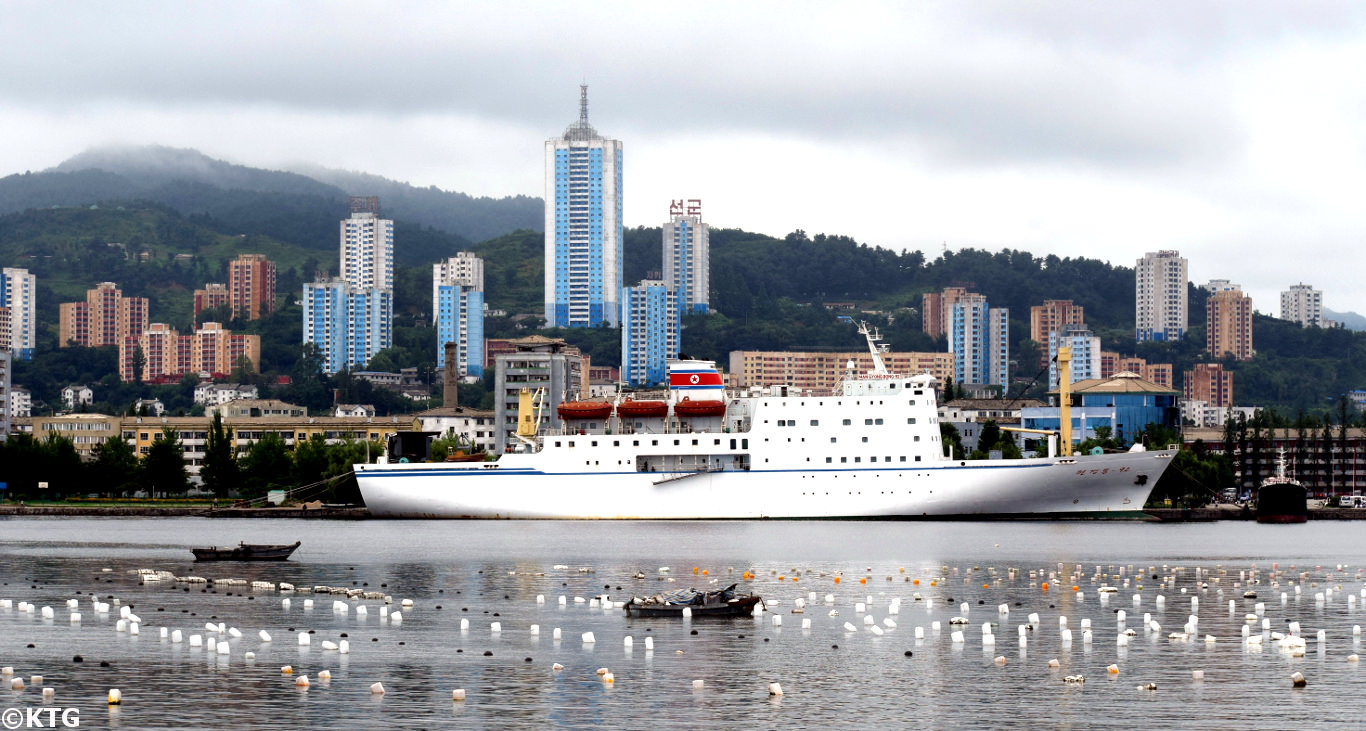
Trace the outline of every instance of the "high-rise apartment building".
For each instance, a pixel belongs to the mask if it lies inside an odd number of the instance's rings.
[[[1082,306],[1073,304],[1072,300],[1045,300],[1042,306],[1031,306],[1030,319],[1030,339],[1042,345],[1048,343],[1050,333],[1061,330],[1067,326],[1084,327],[1084,310]]]
[[[604,138],[588,123],[587,86],[581,86],[580,117],[559,137],[545,141],[546,204],[545,209],[544,278],[545,316],[548,327],[592,327],[605,323],[616,327],[620,315],[618,298],[623,287],[622,142]]]
[[[949,347],[955,358],[955,381],[960,384],[997,385],[1008,385],[1009,354],[1008,310],[1004,308],[990,308],[984,295],[967,293],[945,310],[949,318]]]
[[[1212,294],[1227,291],[1241,291],[1241,286],[1226,279],[1213,279],[1203,286],[1206,291]]]
[[[1233,372],[1224,370],[1220,363],[1198,363],[1193,366],[1193,370],[1184,372],[1183,385],[1184,397],[1187,401],[1198,400],[1215,407],[1226,408],[1234,405],[1233,388]]]
[[[195,290],[193,294],[193,307],[194,315],[196,322],[203,311],[221,307],[231,307],[231,298],[228,287],[221,283],[206,283],[204,288]]]
[[[1049,373],[1049,389],[1057,389],[1060,382],[1060,372],[1056,358],[1061,347],[1066,346],[1071,348],[1070,383],[1077,383],[1081,381],[1100,378],[1102,362],[1101,353],[1101,340],[1088,329],[1074,325],[1067,325],[1049,333],[1048,345]]]
[[[677,293],[663,280],[642,280],[637,286],[624,288],[621,295],[622,311],[622,333],[621,376],[629,384],[635,386],[652,386],[667,381],[666,360],[679,357],[679,303]]]
[[[1253,307],[1251,298],[1237,289],[1219,291],[1209,296],[1206,303],[1207,317],[1207,348],[1213,357],[1218,358],[1231,355],[1238,360],[1248,360],[1254,355],[1252,324]]]
[[[186,375],[207,376],[211,378],[227,377],[240,363],[247,365],[249,371],[259,372],[260,356],[260,335],[235,334],[215,322],[207,322],[198,327],[193,334],[181,335],[176,329],[165,323],[152,323],[137,337],[126,338],[120,347],[120,376],[125,383],[139,379],[151,383],[177,381]]]
[[[1281,292],[1280,319],[1296,322],[1303,327],[1324,327],[1322,300],[1322,292],[1309,285],[1301,283],[1292,286],[1287,290]]]
[[[351,217],[340,221],[340,278],[350,283],[357,289],[377,289],[393,291],[393,220],[380,218],[378,197],[366,197],[351,197]]]
[[[59,347],[74,345],[89,347],[120,346],[126,337],[139,337],[148,324],[148,299],[138,297],[123,297],[116,284],[109,282],[104,282],[87,291],[85,302],[62,303],[59,307]]]
[[[6,267],[0,270],[0,309],[6,310],[7,332],[0,339],[0,350],[10,351],[16,359],[31,360],[36,343],[36,276],[25,269]]]
[[[1188,285],[1187,262],[1177,251],[1164,250],[1148,253],[1136,262],[1136,340],[1141,341],[1180,341],[1188,327]]]
[[[457,343],[457,372],[463,376],[481,376],[484,371],[484,312],[483,261],[469,252],[460,252],[458,256],[433,264],[433,308],[437,331],[437,368],[446,368],[446,343]]]
[[[436,262],[433,266],[433,278],[432,291],[433,303],[437,301],[439,287],[443,285],[457,285],[484,292],[484,261],[473,252],[463,251],[451,257]],[[437,323],[437,311],[433,310],[433,324]]]
[[[922,294],[922,331],[934,339],[945,336],[949,330],[949,326],[952,306],[968,293],[965,287],[946,287],[942,292],[931,292]]]
[[[0,443],[6,441],[10,432],[14,408],[11,395],[12,383],[12,355],[8,350],[0,349]]]
[[[275,264],[261,254],[240,254],[237,259],[229,263],[229,280],[230,302],[234,319],[254,320],[272,313],[275,307],[277,270]],[[375,225],[377,233],[387,237],[389,244],[390,257],[386,265],[392,278],[392,222],[382,221]],[[380,224],[388,224],[386,229]]]
[[[702,221],[700,199],[670,201],[670,219],[663,226],[662,240],[663,282],[677,293],[679,314],[706,314],[709,310],[709,225]]]
[[[304,285],[303,297],[303,341],[317,346],[322,357],[324,370],[331,374],[346,368],[363,369],[379,351],[393,346],[393,222],[379,217],[378,199],[374,197],[352,197],[351,216],[340,223],[340,247],[341,277]]]

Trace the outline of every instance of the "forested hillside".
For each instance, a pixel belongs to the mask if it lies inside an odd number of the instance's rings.
[[[39,358],[16,367],[17,380],[50,403],[61,386],[76,380],[108,382],[103,391],[116,401],[136,399],[136,392],[109,380],[113,355],[56,350],[58,302],[74,300],[99,281],[116,281],[127,295],[151,298],[151,320],[189,328],[192,290],[226,278],[226,262],[240,253],[264,253],[279,265],[278,312],[266,320],[230,325],[263,336],[262,383],[283,375],[299,376],[301,359],[299,293],[316,272],[336,270],[338,220],[347,216],[348,191],[306,176],[232,166],[186,151],[168,151],[153,165],[145,155],[128,160],[90,155],[74,159],[61,170],[0,178],[0,210],[19,210],[0,217],[0,265],[26,267],[38,276]],[[717,315],[685,317],[682,348],[689,356],[724,360],[732,349],[861,349],[864,345],[844,315],[879,325],[894,350],[945,350],[921,331],[921,294],[960,284],[986,295],[992,306],[1010,308],[1014,375],[1023,386],[1037,375],[1037,345],[1028,341],[1029,308],[1048,299],[1071,299],[1085,308],[1087,324],[1103,339],[1105,348],[1174,364],[1177,376],[1203,358],[1205,293],[1190,287],[1190,332],[1183,343],[1133,343],[1134,270],[1093,259],[1040,256],[1021,251],[957,250],[927,261],[920,252],[898,253],[839,236],[795,231],[781,238],[720,227],[711,231],[711,305]],[[543,307],[543,240],[537,216],[526,226],[474,241],[396,211],[381,199],[396,225],[395,347],[377,356],[372,368],[433,367],[437,348],[431,322],[430,263],[468,248],[485,259],[486,303],[510,316],[488,319],[486,337],[514,337],[532,333]],[[1322,411],[1346,390],[1366,387],[1366,333],[1304,328],[1259,315],[1253,328],[1257,357],[1247,363],[1231,363],[1238,403],[1274,406],[1286,413]],[[660,228],[639,226],[625,231],[624,279],[628,285],[662,270]],[[599,364],[616,364],[620,357],[619,332],[603,329],[546,331],[581,346]],[[383,401],[350,381],[296,379],[297,386],[280,394],[317,407],[331,402],[335,389]],[[376,182],[369,177],[337,173],[331,182]],[[476,405],[484,395],[478,386],[462,392],[462,400]],[[112,172],[81,167],[96,164],[119,169]],[[417,197],[436,207],[441,199],[423,195]]]

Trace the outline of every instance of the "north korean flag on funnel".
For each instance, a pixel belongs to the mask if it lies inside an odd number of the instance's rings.
[[[723,389],[723,383],[719,372],[712,370],[701,371],[696,370],[688,371],[673,371],[669,373],[669,385],[672,390],[696,390]]]

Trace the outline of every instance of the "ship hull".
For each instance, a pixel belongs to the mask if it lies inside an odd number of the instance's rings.
[[[947,462],[911,469],[754,469],[670,474],[632,471],[576,471],[543,469],[534,455],[503,455],[498,462],[479,465],[421,464],[356,465],[356,477],[364,500],[372,515],[383,518],[533,519],[949,519],[1138,518],[1149,494],[1171,461],[1172,450],[1053,459]]]

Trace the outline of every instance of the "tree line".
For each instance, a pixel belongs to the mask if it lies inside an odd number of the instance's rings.
[[[53,434],[42,440],[27,434],[15,434],[0,445],[0,483],[6,483],[4,497],[10,500],[56,500],[93,494],[98,497],[123,498],[139,495],[151,498],[184,497],[192,488],[184,447],[174,429],[164,428],[140,460],[132,445],[119,436],[111,436],[98,445],[89,461],[82,461],[70,438]],[[302,497],[348,502],[359,499],[351,472],[353,464],[372,462],[384,451],[382,443],[351,440],[330,444],[318,433],[291,450],[279,433],[269,432],[246,447],[237,447],[233,433],[216,414],[208,432],[200,475],[204,491],[219,499],[249,499],[262,497],[271,490],[288,490],[312,486]]]

